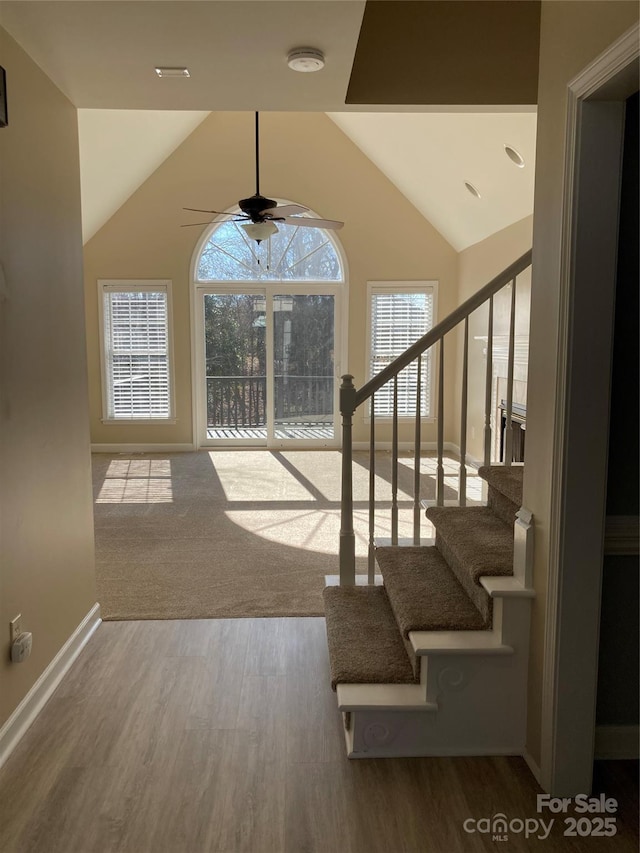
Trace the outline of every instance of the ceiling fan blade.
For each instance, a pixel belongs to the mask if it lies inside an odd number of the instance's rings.
[[[181,224],[180,227],[191,227],[207,225],[214,224],[214,221],[210,221],[208,222],[193,223]]]
[[[312,227],[333,230],[337,230],[343,227],[344,223],[339,221],[323,219],[319,219],[304,217],[297,217],[285,216],[281,218],[276,216],[274,220],[278,222],[282,221],[286,224],[305,227]]]
[[[248,217],[242,214],[235,214],[227,212],[222,212],[213,210],[209,210],[189,208],[186,207],[182,209],[186,211],[198,212],[202,212],[218,216],[227,216],[232,218],[241,219],[247,219]]]
[[[275,207],[268,208],[260,212],[260,215],[279,216],[290,216],[306,212],[309,209],[299,204],[288,204],[286,205],[279,205]]]

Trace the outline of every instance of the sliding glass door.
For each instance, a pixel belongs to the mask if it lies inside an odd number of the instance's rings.
[[[337,377],[338,367],[336,324],[338,295],[302,286],[287,288],[279,284],[276,289],[256,287],[247,290],[225,287],[200,288],[198,305],[200,337],[199,398],[200,443],[206,445],[224,444],[282,446],[303,443],[307,446],[334,446],[338,445],[337,414]]]
[[[273,403],[272,408],[274,437],[279,440],[292,439],[306,439],[331,442],[335,436],[334,416],[335,376],[334,361],[335,339],[335,299],[333,295],[280,294],[273,297]]]
[[[266,351],[266,299],[263,293],[209,293],[204,295],[204,363],[206,439],[250,440],[267,441]]]

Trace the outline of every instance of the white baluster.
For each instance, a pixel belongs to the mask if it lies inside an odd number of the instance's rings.
[[[444,478],[443,455],[444,433],[444,336],[439,340],[439,374],[438,397],[438,411],[437,454],[438,458],[437,465],[436,500],[438,506],[444,505]]]
[[[484,465],[488,467],[491,463],[491,447],[492,441],[491,416],[493,373],[493,295],[489,299],[488,335],[487,339],[486,364],[485,410],[484,441]]]
[[[398,377],[396,373],[393,382],[393,413],[392,436],[392,496],[391,519],[391,537],[393,546],[398,546]]]
[[[414,493],[413,516],[413,541],[414,545],[420,545],[421,510],[420,499],[420,485],[421,461],[420,457],[421,447],[421,413],[422,385],[422,356],[418,356],[417,362],[416,414],[415,419],[414,469]]]
[[[512,418],[513,396],[514,368],[515,336],[516,296],[516,280],[514,279],[511,284],[511,300],[508,353],[507,394],[505,419],[504,453],[504,464],[508,467],[512,465],[513,451],[513,427]]]
[[[461,411],[460,436],[460,460],[459,483],[459,506],[466,506],[466,489],[467,485],[466,468],[467,424],[468,384],[468,317],[466,317],[464,323],[463,357],[462,374]]]
[[[375,545],[374,540],[375,518],[375,394],[372,394],[371,400],[370,437],[369,462],[369,534],[368,557],[368,583],[372,586],[375,582]]]

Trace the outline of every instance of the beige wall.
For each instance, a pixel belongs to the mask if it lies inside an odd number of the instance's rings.
[[[462,251],[458,257],[458,282],[459,302],[463,302],[532,247],[533,219],[530,215],[486,239]],[[475,311],[470,317],[469,330],[467,453],[476,460],[483,460],[484,441],[486,357],[484,353],[486,342],[475,338],[487,335],[488,310],[486,306]],[[516,309],[516,335],[528,335],[529,328],[530,270],[518,277]],[[503,289],[494,299],[494,335],[508,335],[510,310],[510,290]],[[456,375],[455,399],[454,441],[459,445],[460,433],[461,367]],[[514,375],[518,383],[526,379],[526,366],[517,365]],[[461,365],[463,333],[461,329],[458,334],[458,358]]]
[[[0,666],[0,725],[10,715],[95,602],[92,508],[83,305],[79,170],[76,109],[0,27],[0,61],[6,71],[10,126],[0,129],[0,258],[6,278],[6,295],[0,295],[0,543],[0,625],[4,640]],[[33,632],[32,656],[20,665],[8,662],[8,622],[20,612],[24,629]]]
[[[567,95],[567,83],[638,19],[638,5],[634,2],[546,2],[542,4],[535,202],[534,210],[533,269],[531,315],[531,337],[528,398],[527,465],[523,501],[535,516],[535,556],[534,583],[537,593],[533,611],[529,683],[528,748],[534,760],[539,762],[541,751],[541,710],[547,579],[550,554],[549,532],[551,497],[549,464],[553,456],[554,431],[557,415],[554,398],[558,361],[557,341],[560,294],[560,250],[562,234],[562,203]]]
[[[254,191],[253,119],[250,113],[214,113],[200,125],[85,246],[85,282],[92,442],[99,443],[187,443],[192,440],[191,413],[189,277],[192,255],[202,228],[179,228],[181,223],[195,220],[182,207],[225,209]],[[346,252],[349,270],[349,353],[342,358],[343,372],[353,372],[357,387],[365,381],[366,284],[368,280],[439,280],[438,313],[443,318],[457,303],[456,252],[325,114],[297,113],[264,113],[261,124],[261,191],[268,196],[304,203],[320,215],[344,220],[346,226],[337,234]],[[176,425],[106,425],[101,422],[101,385],[98,332],[97,280],[101,278],[139,278],[170,278],[173,282],[174,329],[177,418]],[[354,441],[365,441],[368,436],[362,413],[355,418]],[[424,441],[436,440],[436,424],[425,427]],[[447,371],[452,379],[453,358],[448,359]],[[399,437],[411,440],[410,427]],[[381,427],[380,440],[390,437]]]

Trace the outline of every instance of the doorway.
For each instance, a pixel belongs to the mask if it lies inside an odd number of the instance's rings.
[[[556,443],[552,465],[551,543],[546,610],[547,624],[542,719],[541,785],[554,796],[570,796],[592,789],[601,596],[605,523],[611,376],[623,138],[626,99],[637,90],[638,29],[634,27],[569,83],[567,162],[564,191],[566,214],[564,222],[561,267],[560,351],[566,354],[558,379]]]
[[[296,224],[316,215],[310,210],[290,223],[278,222],[276,231],[267,240],[251,240],[236,220],[220,220],[205,231],[194,252],[192,301],[194,401],[194,436],[197,447],[233,445],[245,447],[336,447],[340,445],[338,394],[341,350],[347,325],[346,263],[341,246],[332,231]],[[284,198],[277,202],[292,203]]]

